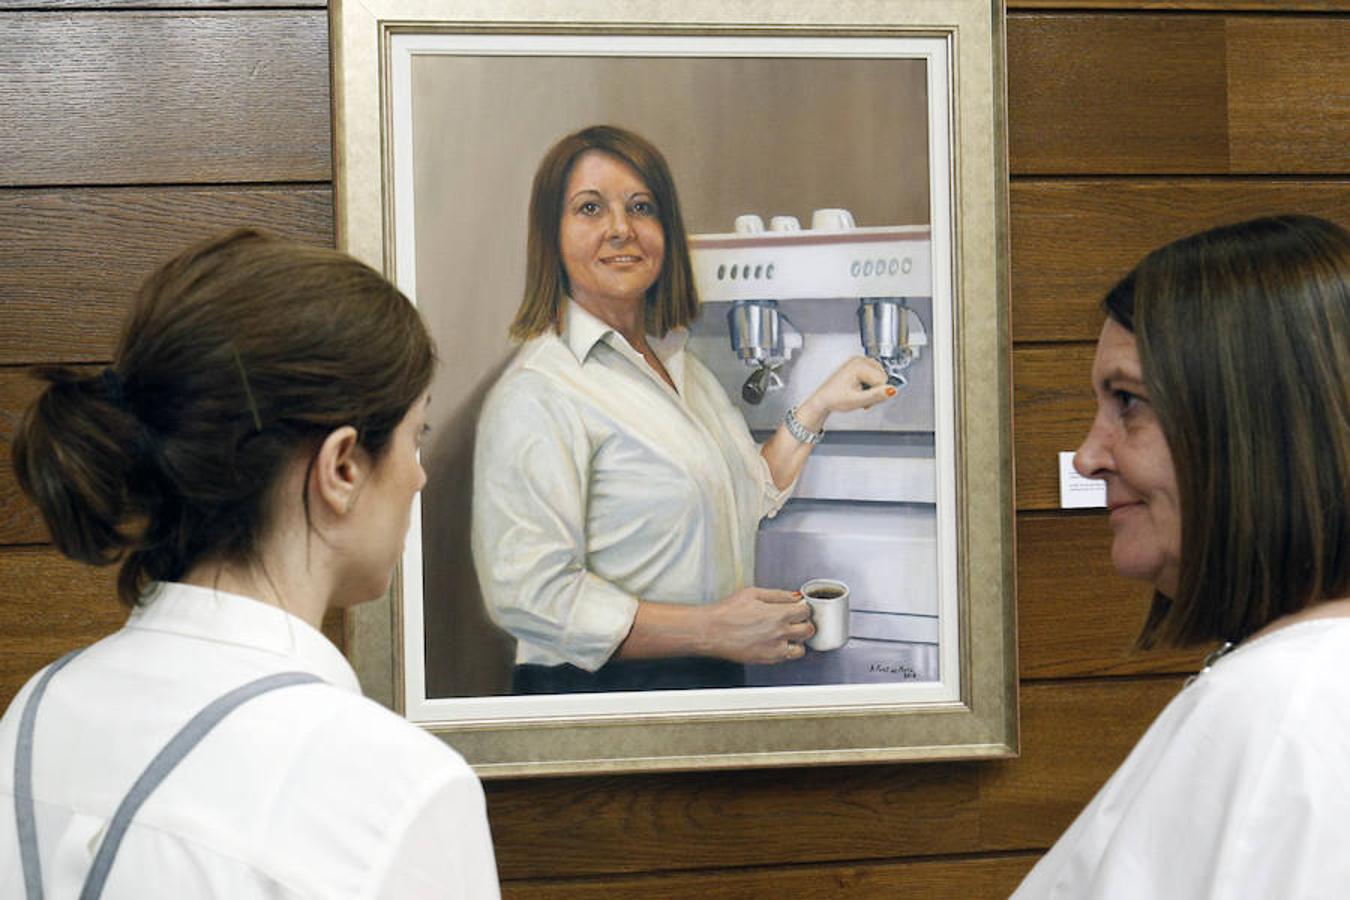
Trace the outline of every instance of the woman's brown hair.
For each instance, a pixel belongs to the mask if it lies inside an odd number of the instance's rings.
[[[645,314],[647,332],[662,337],[670,328],[688,325],[698,314],[698,303],[683,220],[672,175],[660,150],[637,134],[614,126],[597,125],[569,134],[557,142],[542,158],[533,180],[528,221],[526,284],[522,301],[510,328],[510,335],[517,340],[526,340],[550,329],[561,330],[564,302],[569,289],[560,249],[560,224],[567,181],[577,160],[588,151],[604,152],[632,167],[653,194],[664,233],[665,253],[661,274],[647,294]]]
[[[1338,225],[1313,217],[1282,215],[1209,230],[1155,250],[1106,295],[1106,314],[1136,335],[1144,379],[1174,461],[1181,506],[1181,560],[1177,596],[1156,595],[1138,645],[1181,646],[1217,640],[1239,641],[1276,619],[1310,605],[1350,594],[1350,299],[1350,235]]]
[[[111,367],[96,375],[57,366],[35,370],[50,384],[21,418],[11,456],[20,486],[36,502],[58,548],[73,559],[98,565],[122,562],[117,589],[122,602],[134,606],[149,582],[178,580],[198,561],[216,558],[241,562],[252,557],[269,514],[268,497],[284,467],[300,453],[312,453],[326,435],[343,424],[356,427],[362,447],[378,459],[412,403],[428,387],[435,365],[434,346],[412,303],[375,271],[338,251],[284,241],[245,229],[193,247],[164,265],[143,284],[126,320]]]

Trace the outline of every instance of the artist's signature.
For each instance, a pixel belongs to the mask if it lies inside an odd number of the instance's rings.
[[[870,665],[869,672],[873,673],[894,675],[899,676],[900,680],[918,680],[919,676],[917,671],[906,665],[899,663],[876,662]]]

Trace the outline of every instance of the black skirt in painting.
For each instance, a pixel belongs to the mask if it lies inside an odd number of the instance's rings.
[[[546,666],[531,664],[515,665],[512,675],[512,693],[524,695],[594,692],[667,690],[743,687],[746,683],[745,666],[725,660],[697,657],[674,658],[646,660],[613,660],[592,673],[571,665]]]

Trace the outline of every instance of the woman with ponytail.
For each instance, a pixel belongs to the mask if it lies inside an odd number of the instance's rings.
[[[38,507],[60,552],[90,565],[119,565],[118,595],[132,611],[123,630],[38,672],[0,720],[0,801],[14,812],[0,817],[0,896],[144,898],[496,897],[498,891],[481,785],[463,760],[443,744],[360,695],[354,671],[318,629],[326,612],[375,599],[387,589],[408,528],[411,501],[426,479],[417,459],[435,350],[413,305],[375,271],[342,254],[241,230],[192,248],[168,263],[145,283],[129,314],[111,366],[95,374],[58,367],[37,370],[49,385],[20,421],[11,450],[19,485]]]

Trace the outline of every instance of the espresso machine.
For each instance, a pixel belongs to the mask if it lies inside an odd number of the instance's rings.
[[[850,638],[842,648],[774,666],[750,666],[749,682],[758,685],[937,681],[939,629],[934,384],[929,340],[933,305],[930,229],[926,226],[857,227],[846,209],[815,210],[808,229],[789,216],[774,216],[767,227],[758,215],[739,216],[731,233],[690,235],[691,262],[703,309],[690,334],[689,349],[711,370],[740,409],[758,441],[775,432],[788,409],[799,404],[848,358],[863,353],[879,361],[898,394],[871,409],[833,414],[786,507],[761,523],[756,543],[755,585],[793,590],[814,577],[843,580],[850,587]]]

